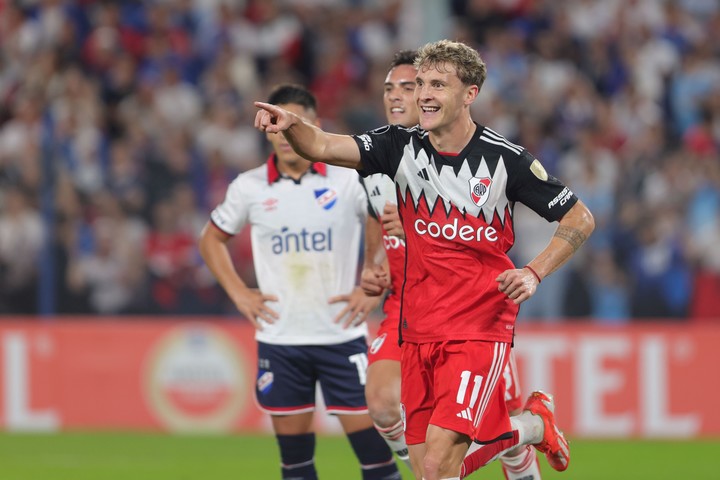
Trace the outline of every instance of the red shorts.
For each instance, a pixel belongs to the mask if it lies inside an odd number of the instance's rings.
[[[463,434],[482,442],[490,442],[507,433],[512,431],[505,399],[505,381],[503,373],[509,357],[510,347],[509,343],[476,341],[446,341],[421,344],[403,343],[401,364],[402,378],[401,400],[404,412],[406,441],[408,445],[425,443],[428,425],[431,424]]]
[[[504,372],[505,388],[505,400],[508,412],[521,409],[523,406],[523,402],[515,358],[514,350],[510,351],[509,359]]]
[[[387,360],[400,361],[401,357],[401,350],[399,344],[399,329],[400,307],[399,302],[387,302],[384,309],[385,317],[379,327],[375,338],[368,349],[368,363],[371,364],[379,360]]]

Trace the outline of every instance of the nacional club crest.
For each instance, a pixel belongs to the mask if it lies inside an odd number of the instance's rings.
[[[314,193],[316,200],[321,207],[326,210],[330,210],[334,206],[337,201],[338,197],[336,191],[330,188],[325,188],[321,189],[315,189]]]
[[[491,178],[487,177],[477,178],[479,177],[473,177],[469,179],[470,195],[473,201],[478,207],[482,207],[486,202],[488,200],[490,189],[492,182]]]

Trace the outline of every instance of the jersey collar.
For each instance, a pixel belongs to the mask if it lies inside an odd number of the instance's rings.
[[[268,184],[272,184],[278,181],[282,178],[288,178],[279,171],[277,167],[277,160],[274,153],[269,156],[267,163]],[[318,174],[322,176],[327,176],[327,165],[320,162],[313,162],[310,167],[310,172]]]

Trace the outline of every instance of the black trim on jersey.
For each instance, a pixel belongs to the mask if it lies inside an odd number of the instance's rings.
[[[406,246],[404,258],[403,276],[403,280],[400,293],[400,306],[398,322],[398,345],[401,346],[403,342],[403,338],[402,333],[403,327],[407,322],[403,315],[405,303],[404,295],[405,297],[407,275],[408,255],[408,251],[407,246],[410,240],[410,237],[406,235],[405,240]],[[405,225],[402,218],[402,209],[397,209],[401,224]],[[396,193],[399,199],[399,193],[397,183],[396,186]]]
[[[488,445],[495,442],[503,440],[508,440],[513,438],[513,433],[511,432],[506,432],[495,438],[491,440],[487,441],[480,441],[476,439],[473,442],[480,445]]]
[[[471,171],[476,171],[479,167],[482,160],[484,159],[491,177],[494,175],[501,157],[518,155],[515,151],[507,147],[490,143],[480,138],[488,129],[474,121],[476,129],[468,144],[455,156],[446,156],[436,150],[427,136],[422,137],[421,143],[431,154],[431,162],[435,166],[437,174],[440,174],[443,167],[447,166],[452,168],[455,176],[458,176],[464,164],[467,164]],[[474,156],[470,157],[468,155],[477,144],[482,144],[482,148],[484,152],[481,157]]]
[[[398,169],[400,165],[401,152],[403,148],[409,144],[408,139],[412,139],[412,141],[417,147],[421,138],[427,137],[428,134],[417,125],[409,128],[398,125],[386,125],[376,129],[368,131],[360,135],[351,135],[358,147],[361,158],[361,167],[357,172],[363,177],[378,173],[382,173],[394,180]],[[380,136],[391,131],[390,141],[394,142],[389,146],[393,149],[397,149],[398,145],[397,140],[402,140],[402,148],[399,149],[397,162],[393,159],[389,161],[383,158],[383,167],[391,166],[391,168],[375,168],[379,164],[371,165],[369,170],[365,162],[365,153],[375,149],[377,147],[371,146],[371,142],[367,143],[368,139],[372,140],[374,134]],[[403,136],[407,133],[407,137]],[[415,148],[416,152],[419,150]]]

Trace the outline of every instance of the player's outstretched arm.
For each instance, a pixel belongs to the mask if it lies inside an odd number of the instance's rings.
[[[526,266],[520,269],[505,270],[497,279],[499,290],[504,292],[518,305],[529,298],[535,293],[537,286],[543,278],[555,271],[568,261],[587,240],[595,227],[594,219],[590,211],[582,201],[578,201],[563,217],[554,235],[546,248],[542,251]]]
[[[277,297],[270,295],[264,295],[257,290],[248,288],[237,273],[233,265],[227,246],[230,236],[216,227],[212,223],[208,222],[203,229],[199,242],[199,249],[202,257],[215,277],[238,309],[253,325],[257,329],[262,330],[262,326],[259,322],[259,318],[271,324],[278,318],[278,313],[265,305],[265,301],[277,301]]]
[[[278,106],[262,102],[253,102],[258,109],[255,120],[255,127],[263,132],[272,133],[282,132],[295,151],[302,157],[314,162],[321,162],[344,167],[353,168],[358,170],[362,168],[359,149],[353,138],[347,135],[330,134],[306,121],[301,117]]]

